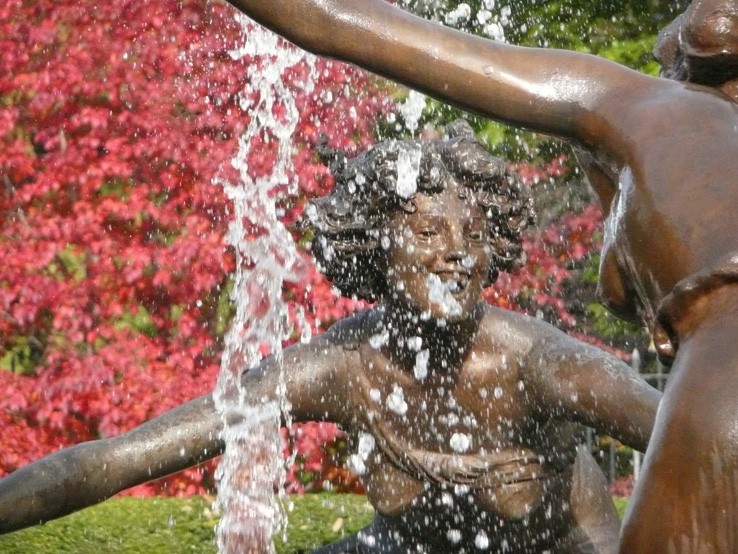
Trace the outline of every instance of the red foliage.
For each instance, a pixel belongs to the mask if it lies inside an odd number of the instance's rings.
[[[10,0],[0,7],[0,258],[0,420],[0,475],[73,442],[119,434],[170,408],[212,389],[219,366],[226,289],[233,262],[223,240],[229,206],[219,186],[210,183],[219,174],[230,178],[229,165],[249,116],[238,107],[238,96],[244,88],[249,58],[236,60],[228,52],[242,41],[242,29],[227,6],[196,1],[120,2],[108,5],[76,0],[26,2]],[[285,200],[285,222],[290,225],[300,216],[305,195],[320,194],[328,184],[325,168],[314,158],[312,146],[322,130],[340,146],[357,150],[371,143],[375,115],[385,109],[372,79],[338,64],[323,61],[318,69],[320,97],[304,93],[297,99],[302,111],[296,139],[294,164],[302,192]],[[335,301],[328,285],[313,268],[306,282],[288,292],[292,311],[306,303],[319,308],[305,312],[305,321],[316,329],[353,309],[349,301]],[[210,471],[193,470],[141,491],[164,490],[170,494],[193,493],[211,480]],[[252,158],[252,171],[259,172],[269,162],[271,146],[265,144]]]
[[[631,497],[635,483],[633,476],[626,476],[624,477],[620,477],[611,483],[609,487],[610,493],[615,496],[624,497]]]
[[[363,492],[363,488],[357,476],[346,468],[347,454],[346,435],[333,424],[324,422],[309,422],[301,424],[293,424],[290,429],[283,428],[281,433],[286,445],[284,451],[286,459],[294,459],[288,470],[286,484],[286,493],[301,493],[327,489],[343,492]]]
[[[491,303],[510,309],[521,309],[521,302],[525,299],[526,309],[534,312],[545,310],[550,312],[548,319],[553,319],[560,328],[576,328],[576,322],[566,303],[563,287],[572,276],[571,267],[588,258],[601,247],[601,228],[602,214],[597,204],[592,203],[579,212],[566,213],[555,221],[524,238],[524,248],[527,258],[526,265],[514,274],[502,274],[493,287],[485,291],[485,298]],[[547,166],[539,167],[528,164],[521,164],[516,169],[525,183],[533,187],[545,182],[565,181],[572,178],[571,171],[566,164],[566,155],[551,160]]]
[[[218,370],[229,276],[234,263],[224,242],[229,210],[222,190],[211,182],[219,175],[235,181],[229,162],[250,116],[238,107],[249,65],[260,60],[231,57],[229,50],[241,42],[241,29],[227,6],[197,0],[124,1],[108,4],[83,0],[6,0],[0,10],[0,276],[0,475],[74,442],[117,435],[170,408],[211,390]],[[320,61],[314,93],[298,92],[300,119],[294,139],[294,173],[300,188],[279,200],[285,224],[291,226],[300,217],[305,199],[324,193],[331,182],[326,168],[316,160],[312,150],[320,132],[326,132],[335,145],[356,153],[373,142],[378,115],[387,111],[386,94],[373,78],[334,62]],[[567,217],[526,244],[530,264],[516,275],[506,275],[485,295],[490,302],[518,310],[520,297],[538,307],[554,310],[565,326],[575,324],[558,290],[570,274],[567,263],[584,258],[596,244],[598,213],[593,208]],[[288,490],[313,490],[328,482],[342,490],[360,490],[356,477],[340,468],[346,438],[329,424],[305,424],[284,432],[287,453],[297,454],[288,476]],[[284,294],[292,321],[315,332],[357,308],[351,300],[335,297],[329,284],[308,263],[309,275],[300,283],[286,287]],[[133,490],[137,494],[191,494],[212,487],[212,463]],[[267,171],[274,158],[274,143],[256,136],[249,164],[254,175]],[[548,168],[521,167],[521,175],[533,182],[567,174],[564,160],[556,159]]]

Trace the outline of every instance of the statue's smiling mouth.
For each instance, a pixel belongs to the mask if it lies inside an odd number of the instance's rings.
[[[470,280],[470,276],[464,272],[452,271],[454,272],[446,271],[436,272],[436,274],[448,291],[453,295],[461,294],[467,290]]]

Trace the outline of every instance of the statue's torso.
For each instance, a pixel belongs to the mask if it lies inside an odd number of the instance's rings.
[[[623,119],[623,160],[618,164],[602,155],[590,153],[590,163],[582,164],[591,182],[609,180],[613,194],[610,199],[605,186],[594,186],[602,202],[606,216],[599,282],[602,301],[618,315],[632,321],[640,321],[655,332],[661,304],[679,283],[724,264],[726,258],[738,253],[738,220],[735,216],[738,196],[738,105],[705,89],[689,88],[673,98],[665,95],[663,102],[671,114],[668,122],[663,122],[658,103],[644,108],[645,113],[636,111]]]
[[[530,343],[517,336],[511,341],[511,328],[501,320],[518,315],[495,311],[495,315],[485,318],[469,354],[456,374],[432,374],[421,380],[408,371],[397,367],[367,341],[356,352],[358,362],[349,381],[349,396],[354,414],[357,446],[355,462],[367,489],[368,497],[381,516],[402,521],[404,526],[424,535],[436,532],[444,538],[451,529],[467,535],[483,531],[491,538],[493,528],[498,546],[513,538],[543,533],[550,543],[566,529],[569,516],[567,505],[571,484],[571,471],[578,439],[576,426],[559,420],[546,421],[536,417],[525,387],[525,355]],[[470,523],[463,525],[458,521],[483,522],[481,529]]]

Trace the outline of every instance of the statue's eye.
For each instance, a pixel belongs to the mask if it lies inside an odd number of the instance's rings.
[[[468,234],[468,239],[475,242],[479,242],[484,240],[485,236],[485,234],[483,230],[471,230]]]

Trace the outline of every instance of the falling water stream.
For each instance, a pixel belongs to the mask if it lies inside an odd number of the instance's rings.
[[[292,137],[299,115],[295,103],[295,82],[286,87],[283,77],[285,70],[297,66],[314,66],[312,57],[301,50],[287,46],[274,35],[242,18],[245,43],[231,54],[235,57],[251,56],[248,90],[241,95],[241,107],[250,117],[249,127],[240,139],[239,151],[232,163],[240,174],[240,183],[221,183],[232,204],[234,212],[227,239],[236,256],[236,269],[231,297],[237,311],[226,337],[220,372],[214,395],[216,406],[224,421],[226,450],[218,469],[218,506],[222,513],[217,532],[218,549],[223,553],[274,553],[272,536],[285,520],[274,494],[274,486],[285,481],[281,439],[278,432],[281,416],[287,412],[282,391],[275,391],[274,398],[249,403],[241,379],[243,371],[257,365],[266,351],[279,359],[283,340],[288,332],[285,309],[281,300],[282,286],[285,281],[297,281],[303,273],[302,260],[288,231],[279,220],[273,192],[276,186],[289,184]],[[273,168],[263,176],[255,177],[249,172],[248,163],[254,137],[274,144],[277,154]],[[309,90],[314,80],[308,70],[303,86]],[[281,376],[279,389],[284,388]]]

